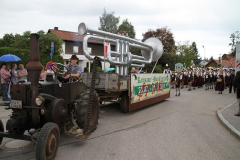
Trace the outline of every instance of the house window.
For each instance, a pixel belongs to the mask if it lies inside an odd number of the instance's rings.
[[[78,53],[78,46],[73,46],[73,53]]]
[[[92,48],[88,47],[88,51],[90,55],[92,52]]]

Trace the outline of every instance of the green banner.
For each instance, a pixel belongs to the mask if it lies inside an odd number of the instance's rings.
[[[169,93],[170,90],[169,89],[170,75],[168,74],[131,74],[131,103],[133,103],[141,101],[145,99],[149,99],[149,98],[157,96],[162,95]]]

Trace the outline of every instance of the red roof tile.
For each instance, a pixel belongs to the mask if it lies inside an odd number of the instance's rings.
[[[235,58],[231,58],[231,60],[222,60],[222,66],[235,67]],[[232,66],[231,64],[232,61]]]
[[[84,37],[87,35],[81,35],[77,32],[73,32],[60,30],[49,29],[48,33],[49,32],[54,33],[57,37],[63,40],[68,41],[77,41],[82,42]],[[103,42],[102,41],[98,41],[90,39],[88,42],[95,43],[103,44]],[[102,36],[97,35],[100,37]],[[110,39],[111,39],[113,38],[108,38]],[[105,37],[107,38],[109,37]]]
[[[63,40],[72,41],[82,41],[84,37],[84,36],[79,35],[77,32],[72,32],[59,30],[49,29],[48,33],[49,32],[54,33],[57,37]]]

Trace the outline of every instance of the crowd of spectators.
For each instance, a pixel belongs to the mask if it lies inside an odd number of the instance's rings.
[[[5,64],[7,63],[2,63],[1,66],[0,74],[1,76],[1,86],[3,98],[3,101],[9,101],[11,98],[10,92],[11,90],[11,85],[20,82],[27,82],[28,80],[28,73],[26,69],[25,69],[23,64],[21,64],[19,65],[19,69],[17,69],[17,65],[15,64],[12,65],[12,69],[11,70],[10,65]]]

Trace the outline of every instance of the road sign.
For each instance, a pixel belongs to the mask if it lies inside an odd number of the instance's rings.
[[[183,64],[181,63],[176,63],[175,66],[175,71],[178,72],[182,72],[183,68]]]
[[[53,55],[53,53],[50,53],[50,57],[54,56]]]
[[[52,62],[51,61],[46,64],[46,68],[47,68],[47,70],[54,70],[55,72],[56,68],[57,68],[56,64],[54,62]],[[53,68],[51,69],[51,68]],[[51,67],[52,66],[52,67]]]
[[[51,53],[54,53],[54,41],[51,41]]]

